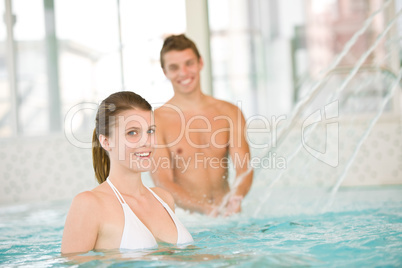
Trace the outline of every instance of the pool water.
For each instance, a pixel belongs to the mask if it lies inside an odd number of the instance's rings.
[[[248,216],[247,211],[234,217],[213,219],[199,215],[191,215],[179,210],[179,216],[192,234],[195,241],[195,245],[183,248],[167,245],[161,245],[158,250],[142,252],[120,252],[115,251],[101,252],[89,252],[79,261],[73,261],[61,256],[59,251],[65,218],[71,201],[7,206],[0,208],[0,267],[129,267],[135,265],[147,267],[191,267],[195,265],[208,267],[291,266],[319,266],[324,267],[377,266],[402,267],[402,186],[371,189],[353,189],[338,193],[340,197],[331,210],[323,213],[302,213],[272,214],[266,213],[257,217]]]

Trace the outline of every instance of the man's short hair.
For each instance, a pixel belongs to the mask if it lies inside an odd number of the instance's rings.
[[[160,52],[160,57],[161,67],[164,68],[164,61],[163,56],[168,52],[173,50],[182,51],[189,48],[194,52],[198,59],[201,57],[199,52],[194,42],[188,38],[183,34],[179,34],[181,35],[172,35],[166,38],[164,41],[162,48]]]

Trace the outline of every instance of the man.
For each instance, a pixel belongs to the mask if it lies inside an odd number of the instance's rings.
[[[251,187],[253,173],[249,166],[250,157],[248,145],[244,135],[245,125],[245,120],[239,108],[233,104],[213,98],[202,93],[200,83],[200,72],[203,66],[203,61],[194,43],[184,35],[174,35],[166,38],[160,53],[161,66],[165,75],[171,81],[174,91],[174,97],[155,111],[156,134],[158,146],[154,154],[154,168],[151,175],[155,184],[169,191],[173,196],[177,205],[188,210],[214,216],[221,214],[230,215],[241,211],[241,202]],[[235,187],[230,188],[228,181],[228,155],[232,159],[236,173]]]

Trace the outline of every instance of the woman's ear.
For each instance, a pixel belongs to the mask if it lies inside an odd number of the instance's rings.
[[[100,136],[99,134],[99,140],[102,147],[104,149],[107,151],[111,151],[111,147],[110,146],[108,137],[105,136],[101,134]]]

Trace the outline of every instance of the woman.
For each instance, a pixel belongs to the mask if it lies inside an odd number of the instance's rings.
[[[100,185],[90,191],[80,193],[74,199],[66,219],[61,248],[62,254],[84,252],[101,249],[145,249],[157,247],[157,241],[175,244],[186,244],[194,242],[191,235],[174,214],[174,199],[167,191],[157,187],[150,189],[142,184],[141,172],[150,171],[152,153],[154,149],[154,137],[155,127],[151,122],[153,117],[151,105],[140,96],[132,92],[125,91],[112,94],[100,104],[96,117],[96,127],[93,134],[93,164],[96,177]]]

